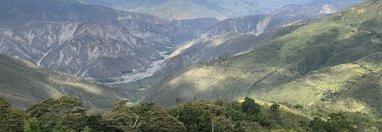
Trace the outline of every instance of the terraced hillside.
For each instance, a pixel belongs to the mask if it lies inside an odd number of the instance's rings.
[[[354,7],[344,12],[329,16],[308,24],[302,23],[286,26],[272,32],[261,35],[254,43],[258,43],[254,50],[249,53],[232,58],[196,66],[165,80],[158,86],[152,89],[144,99],[164,105],[173,105],[176,98],[184,100],[214,100],[223,98],[232,99],[238,99],[245,96],[294,105],[301,105],[313,112],[327,113],[324,111],[313,111],[318,107],[331,111],[344,111],[382,114],[382,44],[382,9],[380,1],[373,1]]]
[[[0,97],[3,97],[10,101],[13,105],[19,108],[25,108],[48,98],[58,98],[62,96],[74,96],[81,99],[87,107],[97,109],[103,109],[110,108],[113,103],[121,99],[122,96],[129,96],[129,94],[120,92],[113,89],[85,81],[82,79],[67,74],[55,72],[54,71],[40,68],[31,63],[2,55],[0,55]],[[115,94],[117,93],[122,93],[119,95]]]

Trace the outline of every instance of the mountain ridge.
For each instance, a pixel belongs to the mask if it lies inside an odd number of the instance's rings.
[[[230,0],[192,0],[188,1],[170,0],[162,0],[158,1],[154,0],[130,0],[126,1],[114,0],[110,1],[100,0],[82,0],[82,2],[92,4],[104,5],[115,8],[115,9],[150,14],[166,18],[173,19],[188,19],[206,17],[211,17],[216,18],[222,20],[227,18],[261,14],[267,14],[274,10],[282,7],[289,4],[312,5],[333,4],[341,10],[351,6],[351,5],[362,2],[359,0],[353,0],[344,2],[341,0],[307,0],[290,0],[292,1],[274,0],[265,1],[257,0],[238,0],[234,1]]]
[[[340,111],[361,112],[378,115],[381,113],[381,104],[377,101],[381,95],[376,91],[380,90],[379,66],[380,52],[380,41],[378,37],[380,30],[380,7],[372,2],[368,2],[340,13],[334,14],[308,24],[298,23],[261,35],[263,40],[249,53],[230,58],[192,67],[165,80],[158,86],[150,91],[144,100],[171,106],[176,97],[187,100],[214,100],[222,98],[237,99],[235,98],[246,96],[278,102],[282,101],[295,105],[302,105],[313,110],[324,107],[327,111]]]
[[[119,93],[109,87],[99,85],[93,82],[89,82],[71,75],[41,68],[29,62],[2,55],[0,55],[0,69],[1,73],[0,80],[0,96],[6,98],[14,106],[18,108],[26,108],[32,105],[48,98],[59,98],[62,96],[74,96],[84,101],[85,106],[90,108],[95,111],[104,110],[110,107],[112,103],[121,99],[131,96],[127,91]]]
[[[192,40],[177,47],[170,55],[163,64],[161,69],[156,72],[153,76],[143,80],[131,83],[136,86],[127,86],[130,87],[144,87],[147,89],[158,84],[161,79],[164,79],[191,66],[202,64],[208,64],[217,60],[224,60],[228,58],[249,52],[255,47],[259,41],[257,39],[261,39],[260,35],[284,26],[292,25],[301,21],[313,21],[321,16],[330,15],[322,12],[321,11],[324,6],[306,6],[290,5],[273,12],[272,14],[257,15],[226,19],[216,24],[203,33],[200,38]]]

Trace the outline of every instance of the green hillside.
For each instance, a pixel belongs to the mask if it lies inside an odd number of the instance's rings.
[[[293,105],[301,105],[313,113],[327,113],[331,111],[342,111],[372,113],[378,115],[382,114],[382,66],[382,8],[380,2],[369,2],[350,9],[344,12],[325,17],[309,24],[301,23],[287,26],[261,36],[255,43],[259,43],[251,53],[194,67],[163,81],[161,85],[151,90],[145,99],[165,105],[173,105],[176,98],[187,100],[198,100],[202,99],[213,100],[224,98],[231,99],[238,99],[246,96]],[[325,110],[316,110],[318,108]]]
[[[85,106],[94,109],[105,109],[110,107],[117,100],[121,99],[122,95],[118,95],[116,90],[111,88],[88,82],[80,78],[46,69],[40,68],[31,63],[2,55],[0,55],[0,97],[6,98],[13,106],[20,108],[26,108],[32,105],[48,98],[58,98],[62,96],[74,96],[79,98],[84,101]]]

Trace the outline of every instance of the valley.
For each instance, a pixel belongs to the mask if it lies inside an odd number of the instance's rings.
[[[361,131],[377,132],[382,130],[382,0],[271,0],[267,1],[253,0],[84,0],[1,0],[0,5],[0,131],[25,131],[29,132],[42,131],[110,131],[115,132],[184,131],[188,132],[203,131],[216,131],[241,132],[264,131],[356,132]]]
[[[294,105],[302,105],[313,113],[323,110],[330,111],[338,111],[359,112],[380,115],[381,111],[379,102],[380,96],[380,80],[379,76],[380,54],[379,27],[379,23],[380,6],[367,3],[352,8],[344,12],[328,16],[310,23],[302,22],[289,25],[259,36],[256,47],[249,53],[205,64],[199,64],[166,79],[150,91],[145,100],[168,106],[172,105],[176,98],[193,101],[198,100],[215,100],[223,98],[236,99],[247,96],[259,99]]]
[[[159,53],[163,58],[163,59],[155,61],[153,61],[151,65],[145,71],[131,74],[127,74],[120,77],[114,78],[112,79],[113,81],[109,83],[105,83],[108,85],[121,84],[131,83],[130,82],[136,81],[149,77],[153,76],[155,72],[159,71],[163,66],[163,63],[171,56],[169,55],[165,55],[169,52],[167,51],[163,51],[165,52],[159,52]]]

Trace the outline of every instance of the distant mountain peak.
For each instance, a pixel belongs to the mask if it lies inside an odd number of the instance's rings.
[[[86,3],[93,4],[109,6],[119,10],[129,11],[142,13],[149,14],[165,18],[172,19],[183,19],[200,18],[211,17],[216,18],[221,20],[228,18],[245,16],[250,15],[266,14],[278,9],[284,6],[292,4],[299,5],[313,5],[334,4],[339,9],[343,9],[349,7],[354,4],[359,2],[362,0],[293,0],[80,0]]]

